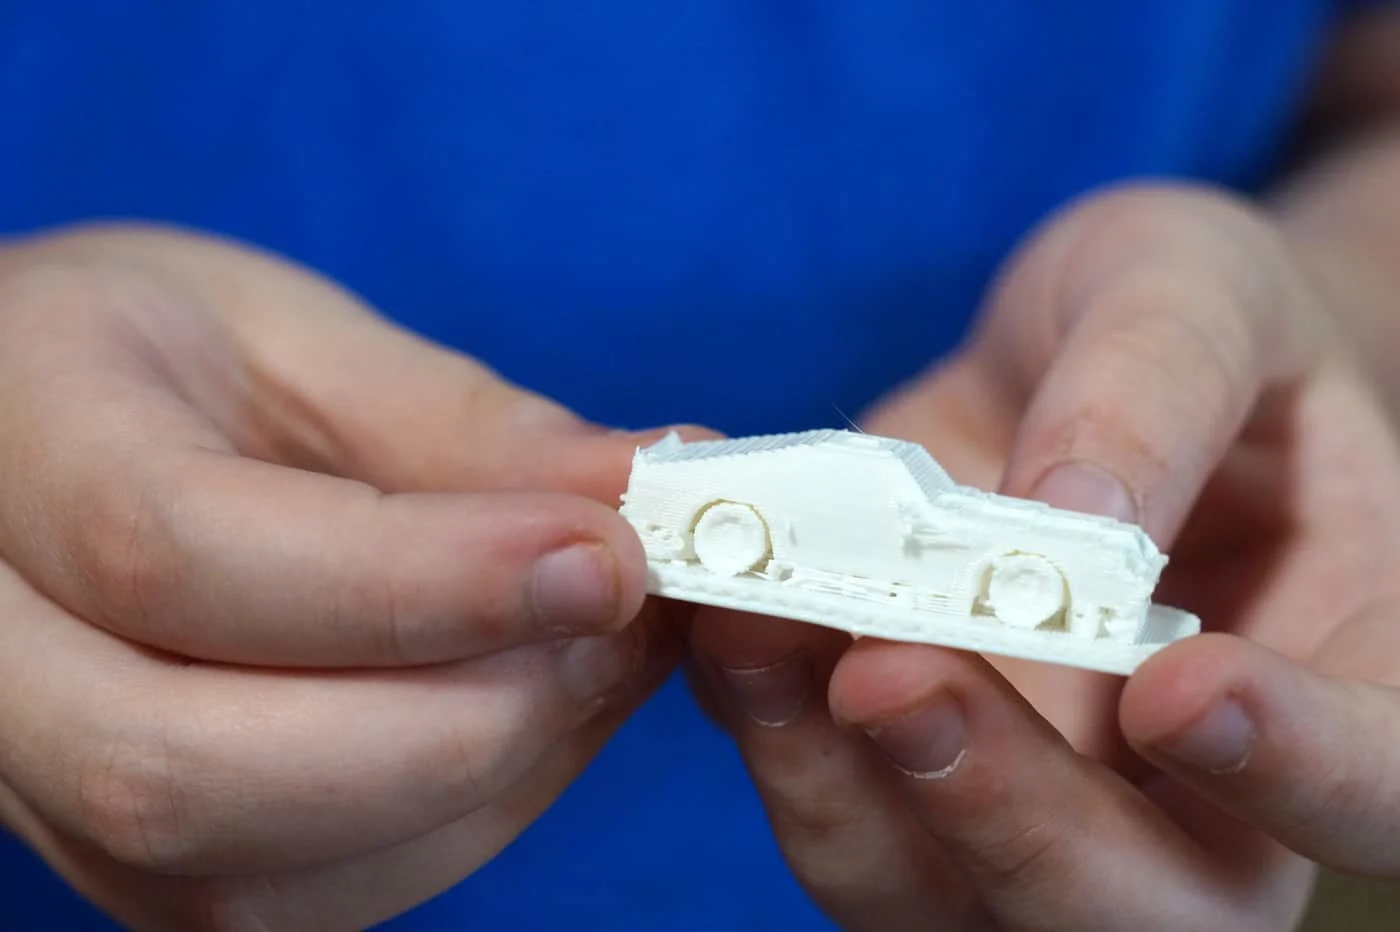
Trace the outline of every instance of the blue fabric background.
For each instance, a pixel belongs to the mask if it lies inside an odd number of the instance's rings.
[[[626,426],[697,420],[735,434],[833,424],[953,345],[1008,246],[1047,211],[1088,187],[1119,178],[1170,173],[1249,187],[1263,177],[1332,5],[1320,0],[861,0],[404,1],[0,2],[0,229],[13,232],[90,217],[132,216],[177,221],[246,238],[293,256],[345,282],[404,323],[469,351],[591,416]],[[735,756],[674,683],[637,717],[551,813],[481,874],[388,929],[818,929],[826,926],[785,872]],[[108,929],[15,844],[0,850],[0,929]]]

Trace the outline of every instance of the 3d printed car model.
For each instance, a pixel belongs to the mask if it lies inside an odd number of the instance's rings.
[[[827,430],[684,444],[676,434],[637,452],[621,512],[638,532],[648,558],[652,594],[800,620],[868,636],[941,645],[1126,674],[1156,649],[1200,630],[1198,618],[1150,603],[1166,559],[1142,530],[1132,525],[960,486],[917,444],[847,431]]]

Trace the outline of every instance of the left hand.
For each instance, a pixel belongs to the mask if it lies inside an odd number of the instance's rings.
[[[645,553],[614,505],[636,446],[655,437],[614,432],[504,380],[479,362],[398,329],[334,284],[277,257],[192,233],[128,227],[86,227],[27,238],[0,249],[0,831],[12,832],[85,897],[130,929],[355,930],[372,927],[478,871],[540,816],[673,667],[681,652],[675,624],[645,600]]]
[[[833,919],[849,929],[1076,930],[1287,929],[1300,917],[1310,891],[1311,865],[1290,848],[1344,869],[1400,874],[1400,703],[1399,612],[1377,608],[1400,576],[1400,449],[1383,413],[1353,364],[1328,310],[1341,297],[1321,290],[1304,268],[1307,260],[1266,217],[1221,195],[1186,189],[1132,189],[1095,197],[1054,221],[1015,258],[966,348],[882,404],[864,425],[872,432],[920,441],[962,482],[1138,522],[1173,557],[1157,600],[1195,610],[1215,632],[1163,650],[1127,681],[1065,668],[981,658],[935,647],[867,641],[796,623],[704,609],[695,620],[693,678],[701,697],[737,739],[793,871]]]

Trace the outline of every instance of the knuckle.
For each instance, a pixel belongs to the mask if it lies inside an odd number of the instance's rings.
[[[170,614],[176,594],[179,569],[171,522],[170,505],[181,497],[177,487],[149,474],[128,482],[113,481],[109,475],[98,475],[73,490],[81,506],[71,511],[81,525],[72,531],[76,559],[89,586],[99,618],[123,628],[139,622],[147,635]]]
[[[285,922],[270,917],[281,912],[279,905],[284,896],[279,884],[270,875],[246,878],[212,878],[193,881],[182,890],[178,906],[177,927],[184,932],[278,932],[291,929]]]
[[[1086,329],[1134,332],[1144,339],[1171,338],[1170,349],[1188,343],[1206,361],[1225,359],[1223,370],[1238,377],[1264,373],[1264,362],[1286,372],[1298,368],[1302,348],[1313,344],[1311,319],[1318,303],[1301,275],[1282,235],[1257,208],[1230,194],[1188,185],[1137,185],[1099,191],[1069,206],[1032,241],[1023,260],[1012,264],[997,310],[1014,325],[1021,369],[1041,373],[1066,345],[1071,332]]]
[[[10,260],[0,267],[0,303],[7,324],[37,324],[46,319],[62,318],[105,299],[110,295],[114,276],[107,266],[60,254],[37,253],[32,249],[21,256],[9,255]]]
[[[1240,243],[1238,228],[1255,222],[1229,203],[1216,204],[1212,196],[1137,190],[1106,195],[1084,209],[1075,241],[1061,261],[1045,312],[1051,318],[1037,349],[1042,370],[1065,351],[1084,368],[1075,376],[1092,398],[1059,433],[1065,454],[1096,446],[1107,431],[1125,442],[1142,437],[1141,466],[1149,471],[1181,452],[1151,448],[1146,439],[1161,432],[1140,420],[1145,410],[1171,424],[1201,424],[1211,437],[1230,435],[1244,422],[1281,364],[1287,367],[1287,339],[1271,317],[1288,302],[1270,296],[1278,287],[1272,260],[1256,261]]]
[[[786,859],[795,876],[808,886],[834,894],[859,882],[859,874],[852,871],[849,856],[850,850],[881,846],[880,825],[872,824],[869,800],[857,800],[850,792],[831,792],[829,787],[815,788],[819,791],[792,792],[791,788],[780,790],[770,786],[764,794],[765,808],[776,837],[781,840]]]
[[[1266,307],[1284,282],[1293,281],[1281,238],[1256,208],[1230,195],[1199,188],[1134,186],[1111,190],[1088,201],[1064,221],[1068,241],[1060,274],[1059,305],[1061,314],[1073,315],[1093,303],[1091,298],[1125,273],[1154,268],[1159,278],[1208,285],[1237,313]]]
[[[323,623],[343,647],[358,645],[355,650],[376,662],[393,666],[411,665],[440,659],[429,640],[432,631],[453,628],[441,614],[423,610],[422,597],[432,587],[419,585],[405,568],[421,566],[425,562],[385,545],[389,538],[402,542],[402,537],[372,533],[349,533],[350,549],[343,555],[349,565],[367,570],[337,575],[338,584],[325,592]],[[379,490],[363,485],[349,526],[380,529],[393,520],[387,513],[388,498]]]
[[[1078,225],[1079,236],[1090,237],[1101,248],[1127,248],[1137,250],[1148,247],[1212,256],[1222,246],[1244,243],[1257,247],[1259,243],[1273,238],[1272,227],[1255,206],[1231,192],[1190,184],[1123,184],[1092,195],[1070,210],[1067,222]]]
[[[59,256],[17,257],[0,252],[0,257],[11,261],[0,263],[0,408],[5,420],[5,467],[18,480],[36,484],[51,481],[53,468],[71,468],[75,463],[54,455],[73,448],[73,438],[64,429],[68,405],[102,403],[106,398],[93,398],[87,382],[94,360],[94,347],[116,338],[121,329],[108,308],[141,303],[126,297],[139,286],[126,281],[128,277],[95,263]]]
[[[497,546],[483,546],[483,531],[487,524],[480,515],[464,510],[462,518],[427,535],[415,531],[416,513],[405,511],[377,490],[367,487],[348,525],[376,531],[346,535],[350,541],[342,555],[350,566],[366,567],[368,571],[337,574],[344,582],[325,594],[326,626],[339,634],[341,645],[351,644],[377,662],[401,666],[454,660],[525,643],[535,635],[528,603],[529,585],[524,577],[530,534]]]
[[[1117,344],[1122,353],[1103,352],[1100,358],[1109,366],[1116,360],[1127,367],[1118,376],[1150,384],[1165,384],[1195,405],[1239,405],[1241,399],[1249,399],[1261,375],[1261,360],[1250,320],[1210,282],[1173,274],[1170,269],[1148,266],[1124,275],[1091,299],[1091,306],[1105,306],[1103,338],[1106,344]]]
[[[510,741],[508,736],[493,748],[488,746],[474,733],[457,730],[440,744],[436,753],[448,792],[456,798],[466,801],[469,808],[474,810],[489,801],[494,795],[500,781],[499,774],[508,755],[504,745]]]
[[[380,638],[382,651],[392,665],[405,665],[425,661],[431,658],[422,656],[423,632],[424,625],[421,617],[408,611],[396,574],[386,573],[373,587],[374,592],[363,597],[375,608],[371,617],[382,618],[384,631]]]
[[[79,771],[77,787],[79,820],[88,840],[117,863],[149,873],[180,874],[197,858],[201,845],[192,828],[187,788],[178,777],[171,746],[163,731],[150,735],[125,735],[110,742],[107,752],[95,758]]]
[[[855,798],[849,793],[829,792],[829,788],[822,788],[822,792],[793,792],[791,787],[769,795],[770,819],[780,833],[801,839],[804,844],[824,844],[843,837],[860,826],[869,815],[869,802]]]
[[[492,802],[515,776],[508,766],[512,748],[518,739],[513,733],[503,733],[491,722],[479,717],[468,725],[443,729],[439,738],[428,742],[415,755],[415,771],[435,774],[430,789],[424,788],[423,811],[446,809],[459,814],[471,813]]]
[[[1363,823],[1374,814],[1395,812],[1395,793],[1387,783],[1391,771],[1377,745],[1357,743],[1350,754],[1336,756],[1330,761],[1321,762],[1310,775],[1311,787],[1305,795],[1313,802],[1304,805],[1299,799],[1294,805],[1306,816],[1332,818]],[[1392,817],[1384,816],[1383,821],[1390,821]],[[1289,782],[1280,781],[1285,789]]]
[[[1076,843],[1075,811],[1083,812],[1082,806],[1066,805],[1054,795],[1047,796],[1043,786],[1033,788],[989,766],[972,763],[951,793],[946,794],[933,786],[924,798],[924,822],[964,870],[976,875],[982,884],[1006,895],[1035,898],[1045,884],[1067,884],[1074,880],[1075,861],[1071,854]]]
[[[472,714],[452,723],[441,723],[414,753],[413,772],[434,774],[429,794],[434,798],[423,800],[425,811],[443,807],[458,812],[473,811],[497,798],[546,748],[555,723],[550,717],[560,713],[548,707],[547,690],[532,676],[540,671],[527,670],[524,681],[510,682],[515,677],[508,671],[495,689],[473,708]]]
[[[441,667],[444,683],[464,674],[475,684],[491,683],[491,690],[480,692],[471,714],[453,722],[441,722],[430,738],[421,742],[413,754],[412,771],[435,775],[423,803],[424,810],[474,811],[503,795],[533,767],[548,759],[566,759],[589,741],[586,734],[571,730],[592,713],[589,704],[572,702],[560,694],[557,665],[562,645],[541,644],[503,652],[472,662],[458,672]]]
[[[122,320],[133,322],[161,318],[178,311],[178,301],[169,284],[151,269],[124,259],[101,247],[103,241],[79,234],[44,238],[10,255],[0,268],[0,317],[7,327],[19,328],[14,332],[42,331],[51,334],[80,333]]]
[[[776,733],[759,736],[746,750],[754,780],[776,834],[787,840],[792,851],[826,852],[877,831],[879,809],[866,794],[850,789],[849,770],[859,766],[859,758],[852,757],[844,735],[811,741],[811,736],[787,736]]]
[[[1000,890],[1034,888],[1047,879],[1054,878],[1060,881],[1066,880],[1063,861],[1060,855],[1066,842],[1060,826],[1050,819],[1034,818],[1019,823],[999,833],[989,833],[965,843],[968,865],[985,881]]]

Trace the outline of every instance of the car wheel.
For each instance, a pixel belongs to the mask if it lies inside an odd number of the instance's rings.
[[[1062,626],[1069,599],[1066,580],[1058,568],[1042,555],[1014,553],[997,558],[991,562],[986,575],[982,600],[982,609],[1007,625],[1026,630],[1035,629],[1057,621]]]
[[[714,574],[727,577],[737,576],[760,568],[771,556],[771,543],[767,524],[753,506],[732,502],[717,502],[706,507],[695,524],[692,540],[693,550],[700,564]]]

